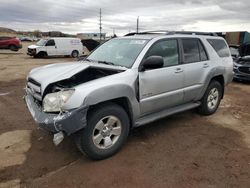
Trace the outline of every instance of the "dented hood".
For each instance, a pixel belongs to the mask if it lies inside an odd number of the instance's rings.
[[[31,45],[27,47],[30,49],[35,49],[40,47],[44,47],[42,46],[35,45]]]
[[[31,71],[28,76],[30,78],[41,84],[41,89],[43,94],[44,89],[51,83],[52,83],[70,78],[76,74],[90,67],[97,67],[110,69],[125,70],[128,68],[123,67],[108,65],[98,63],[88,62],[74,62],[70,63],[64,63],[52,64],[36,68]]]

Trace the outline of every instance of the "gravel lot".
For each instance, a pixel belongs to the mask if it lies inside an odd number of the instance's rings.
[[[167,187],[182,188],[207,187],[214,188],[233,187],[250,188],[250,84],[234,82],[227,87],[225,96],[217,113],[211,116],[205,117],[196,114],[194,110],[179,114],[133,130],[130,135],[127,144],[116,156],[102,161],[92,161],[78,152],[72,141],[68,138],[57,147],[53,145],[51,135],[37,127],[28,111],[22,98],[24,94],[25,79],[28,72],[35,67],[51,63],[75,61],[71,58],[59,58],[33,59],[25,54],[28,43],[23,43],[24,47],[18,52],[0,51],[0,182],[0,187],[103,187]]]

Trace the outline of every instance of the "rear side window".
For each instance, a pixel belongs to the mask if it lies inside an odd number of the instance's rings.
[[[198,40],[196,39],[182,39],[183,48],[184,58],[184,62],[187,63],[199,62],[200,60],[199,48],[198,44]]]
[[[220,57],[229,57],[230,55],[229,50],[224,40],[218,39],[207,39],[207,40],[217,53],[219,56]]]
[[[200,55],[200,60],[203,61],[207,61],[208,59],[208,57],[203,45],[202,44],[200,40],[198,40],[199,49]]]
[[[0,37],[0,40],[7,40],[11,39],[11,37]]]

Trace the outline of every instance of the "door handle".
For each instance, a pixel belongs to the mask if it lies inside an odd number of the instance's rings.
[[[208,68],[209,67],[208,63],[204,63],[203,66],[203,68]]]
[[[175,73],[180,73],[184,71],[180,68],[176,68],[175,71]]]

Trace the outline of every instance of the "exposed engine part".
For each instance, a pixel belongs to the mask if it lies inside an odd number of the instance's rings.
[[[44,94],[45,95],[48,93],[61,91],[62,90],[66,88],[72,88],[76,86],[86,82],[104,77],[122,72],[121,70],[108,69],[98,68],[91,68],[93,67],[86,69],[81,72],[80,72],[68,79],[60,81],[50,85],[46,90]]]

